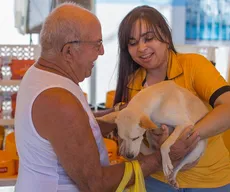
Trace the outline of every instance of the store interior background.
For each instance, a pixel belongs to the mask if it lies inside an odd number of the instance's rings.
[[[93,6],[93,11],[98,17],[102,24],[103,42],[105,53],[103,56],[99,57],[94,68],[92,77],[85,80],[81,85],[83,91],[87,93],[89,103],[96,106],[101,103],[105,103],[106,99],[106,93],[111,90],[114,90],[116,86],[117,68],[118,55],[117,32],[119,24],[124,17],[130,10],[139,5],[149,5],[158,9],[166,18],[172,30],[173,41],[179,52],[196,52],[205,55],[211,60],[216,63],[216,67],[224,78],[230,82],[230,48],[230,1],[226,0],[96,0],[91,2]],[[6,1],[0,1],[0,48],[6,45],[38,45],[39,34],[21,34],[15,26],[15,0],[8,0]],[[52,0],[31,0],[30,2],[37,6],[38,11],[36,17],[41,20],[45,18],[39,10],[49,9],[47,5]],[[0,187],[0,192],[9,192],[13,191],[13,187]],[[22,5],[25,0],[21,0]]]

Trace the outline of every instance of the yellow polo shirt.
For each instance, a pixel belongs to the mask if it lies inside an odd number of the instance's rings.
[[[205,57],[197,54],[176,54],[172,52],[170,54],[167,73],[167,78],[173,81],[179,85],[187,89],[200,98],[209,108],[211,110],[216,98],[223,93],[230,90],[230,86],[229,85],[215,68]],[[208,144],[204,154],[197,165],[192,169],[178,173],[177,178],[180,188],[214,188],[226,185],[230,183],[230,158],[229,153],[223,142],[222,135],[218,135],[208,139]],[[146,76],[146,70],[140,67],[131,78],[129,85],[128,83],[129,94],[130,98],[134,97],[140,90],[144,88],[143,86]],[[162,172],[157,172],[151,176],[166,183],[166,181]]]

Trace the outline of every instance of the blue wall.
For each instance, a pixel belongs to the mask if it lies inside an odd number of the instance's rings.
[[[185,5],[186,0],[95,0],[96,3],[134,3],[147,4],[164,5],[182,6],[186,6]]]

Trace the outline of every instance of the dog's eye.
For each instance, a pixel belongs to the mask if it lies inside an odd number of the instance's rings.
[[[130,139],[133,141],[137,140],[140,136],[139,136],[135,138]]]

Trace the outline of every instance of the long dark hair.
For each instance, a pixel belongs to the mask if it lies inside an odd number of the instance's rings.
[[[129,99],[129,95],[127,85],[128,84],[130,75],[134,73],[140,67],[131,57],[128,51],[128,45],[132,28],[136,21],[140,19],[144,21],[146,25],[148,30],[153,32],[155,37],[160,41],[169,45],[169,49],[176,53],[177,53],[173,44],[172,39],[171,32],[169,26],[166,21],[163,15],[154,8],[147,6],[139,6],[130,11],[125,17],[120,24],[118,33],[119,45],[119,52],[118,75],[118,79],[115,98],[114,100],[114,104],[121,102],[128,102],[130,98]]]

